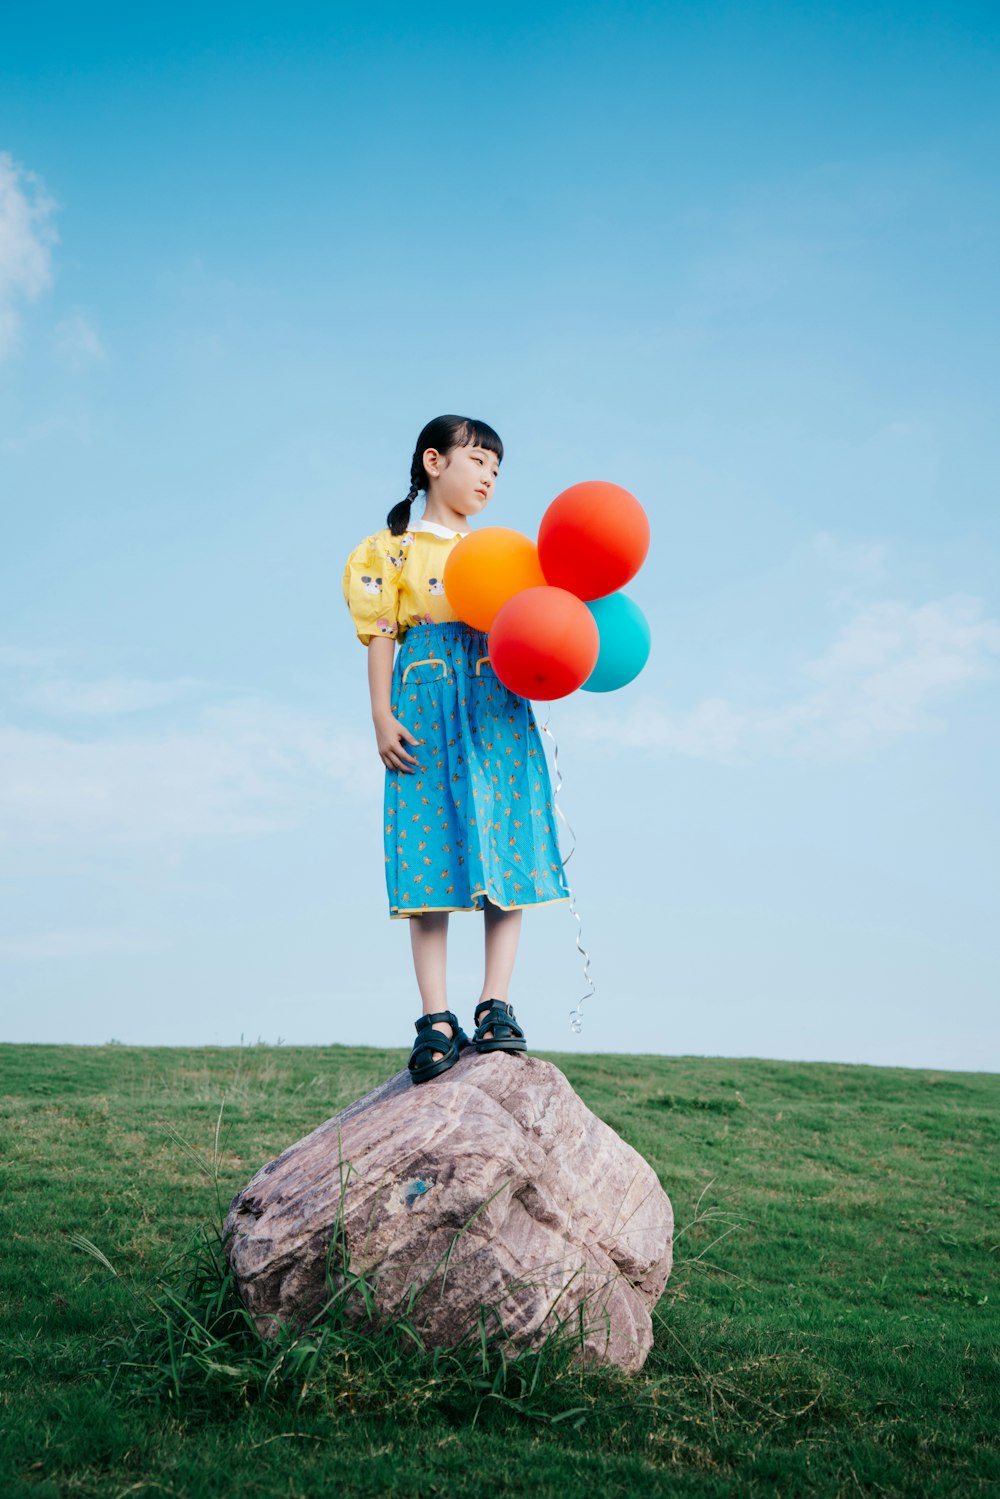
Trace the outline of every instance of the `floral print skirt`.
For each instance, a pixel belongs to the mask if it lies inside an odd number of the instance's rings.
[[[488,635],[458,621],[411,626],[403,636],[394,662],[391,701],[393,715],[418,739],[420,745],[403,744],[420,765],[413,773],[386,769],[384,800],[385,863],[390,916],[395,919],[431,911],[483,910],[485,898],[506,910],[570,899],[560,856],[547,762],[531,703],[501,684],[488,659]]]

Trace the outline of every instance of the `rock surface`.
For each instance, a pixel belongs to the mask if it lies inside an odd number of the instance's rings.
[[[582,1305],[586,1353],[629,1370],[640,1368],[653,1344],[650,1311],[664,1288],[671,1266],[673,1217],[669,1201],[650,1165],[586,1107],[556,1066],[526,1054],[476,1054],[470,1047],[452,1070],[415,1088],[405,1070],[354,1103],[263,1167],[231,1204],[227,1220],[229,1258],[245,1302],[265,1337],[280,1323],[301,1324],[327,1299],[327,1262],[334,1230],[349,1255],[350,1269],[373,1282],[378,1308],[387,1313],[405,1300],[412,1285],[424,1286],[410,1317],[430,1343],[452,1347],[472,1330],[483,1305],[496,1309],[514,1346],[527,1347],[551,1330],[550,1312],[565,1320]]]

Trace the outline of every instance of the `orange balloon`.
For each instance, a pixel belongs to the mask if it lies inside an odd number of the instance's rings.
[[[525,536],[509,528],[490,527],[471,532],[452,548],[445,565],[443,579],[446,597],[460,620],[482,631],[489,631],[499,609],[514,595],[525,589],[543,585],[545,581],[535,543]]]
[[[605,481],[590,481],[571,486],[556,497],[545,511],[538,534],[538,552],[545,579],[551,585],[567,589],[586,601],[596,599],[620,590],[640,569],[649,550],[650,528],[646,513],[636,498],[620,486]]]
[[[580,687],[594,669],[600,649],[600,636],[593,614],[575,594],[554,586],[531,587],[515,595],[498,611],[489,638],[489,657],[499,679],[512,691],[524,697],[548,701],[563,697]]]

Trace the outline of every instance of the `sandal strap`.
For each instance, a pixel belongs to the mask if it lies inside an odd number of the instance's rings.
[[[432,1032],[427,1036],[416,1040],[413,1044],[407,1064],[410,1071],[422,1071],[426,1066],[435,1065],[435,1057],[452,1057],[457,1060],[460,1053],[456,1040],[452,1038],[445,1038],[441,1032]],[[439,1039],[433,1040],[429,1038],[434,1034]]]
[[[415,1023],[417,1036],[413,1043],[407,1065],[410,1071],[420,1071],[433,1064],[435,1054],[450,1056],[453,1051],[458,1054],[461,1031],[456,1016],[451,1012],[435,1012],[420,1017]],[[450,1036],[435,1027],[435,1022],[442,1021],[452,1024],[454,1034]]]
[[[420,1070],[433,1062],[435,1055],[444,1056],[449,1054],[450,1046],[417,1041],[411,1051],[407,1066],[411,1071]]]
[[[490,999],[485,1001],[481,1001],[476,1007],[474,1013],[474,1018],[478,1026],[480,1014],[485,1011],[492,1011],[496,1010],[503,1014],[508,1014],[513,1018],[513,1010],[511,1005],[507,1002],[501,1001],[497,999]]]
[[[525,1040],[525,1033],[515,1018],[513,1007],[507,1002],[492,1000],[488,1002],[482,1002],[476,1007],[475,1016],[477,1023],[475,1040],[484,1040],[486,1031],[493,1030],[493,1041]]]
[[[457,1034],[459,1028],[457,1018],[452,1011],[423,1014],[415,1023],[415,1028],[418,1032],[429,1027],[433,1028],[436,1022],[446,1022],[451,1024]]]

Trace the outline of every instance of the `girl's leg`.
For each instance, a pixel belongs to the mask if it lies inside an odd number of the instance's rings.
[[[493,998],[508,1002],[510,984],[519,944],[523,912],[520,908],[508,911],[503,910],[484,896],[485,973],[480,1002]],[[487,1038],[492,1037],[492,1032],[485,1032]]]
[[[428,912],[409,917],[411,945],[416,978],[422,1001],[422,1014],[428,1014],[447,1010],[446,979],[446,965],[448,922],[449,912]],[[440,1021],[436,1027],[450,1035],[454,1032],[449,1023]],[[433,1060],[438,1061],[442,1053],[433,1053]]]

